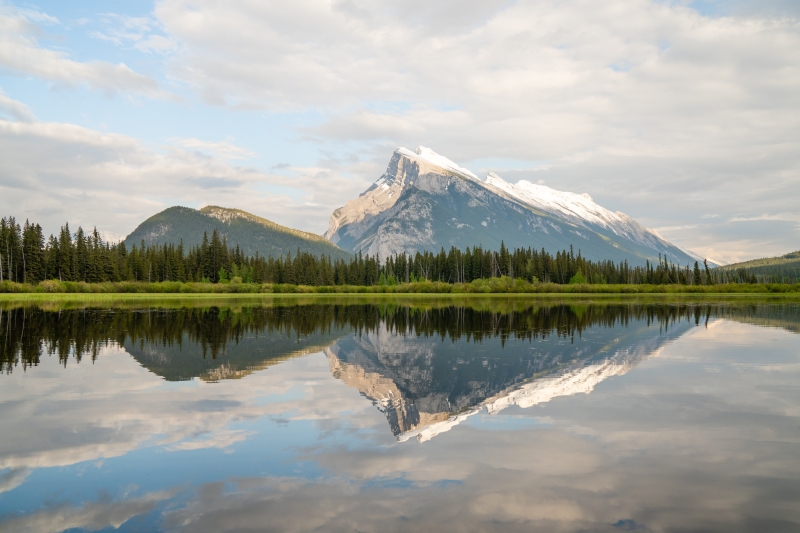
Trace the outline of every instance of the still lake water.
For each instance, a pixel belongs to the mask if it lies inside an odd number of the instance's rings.
[[[307,303],[292,300],[177,307],[118,306],[74,309],[3,304],[0,323],[0,532],[123,531],[225,532],[562,531],[800,531],[800,306],[774,303],[568,304],[491,299],[458,302],[430,299],[411,304]]]

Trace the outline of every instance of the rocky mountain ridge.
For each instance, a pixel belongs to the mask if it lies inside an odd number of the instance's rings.
[[[454,246],[461,249],[477,245],[498,250],[502,241],[509,247],[544,248],[552,253],[572,246],[591,259],[627,260],[632,264],[644,264],[646,260],[657,260],[660,254],[681,265],[693,262],[699,257],[670,243],[623,213],[611,211],[595,203],[589,195],[559,191],[523,180],[515,184],[508,183],[492,171],[483,182],[467,169],[421,145],[414,153],[402,147],[395,150],[385,173],[363,193],[332,213],[325,237],[344,249],[378,255],[383,258],[400,252],[433,251]]]

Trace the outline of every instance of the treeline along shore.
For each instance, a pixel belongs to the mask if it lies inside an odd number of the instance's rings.
[[[40,225],[27,222],[21,225],[12,217],[0,219],[0,292],[409,292],[794,292],[800,285],[771,283],[744,270],[724,271],[709,268],[707,263],[679,266],[662,257],[658,262],[633,267],[626,262],[590,261],[571,249],[552,253],[531,248],[488,250],[478,247],[395,255],[384,260],[358,252],[349,261],[299,252],[279,257],[245,256],[238,246],[231,246],[215,231],[198,246],[187,248],[180,244],[126,246],[124,242],[106,243],[95,229],[89,234],[80,228],[73,234],[67,225],[46,240]]]

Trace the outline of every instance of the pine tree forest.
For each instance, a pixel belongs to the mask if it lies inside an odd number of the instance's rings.
[[[201,245],[186,250],[182,244],[147,245],[143,242],[128,249],[124,243],[106,243],[95,229],[87,233],[80,227],[73,233],[66,223],[57,235],[50,235],[46,240],[40,225],[26,221],[21,225],[12,217],[0,218],[0,281],[34,284],[47,280],[94,283],[127,281],[140,282],[271,283],[317,286],[352,285],[362,286],[391,285],[425,280],[454,284],[504,276],[529,282],[606,284],[711,285],[722,283],[755,283],[773,280],[758,279],[744,270],[724,271],[709,268],[707,263],[679,266],[662,256],[659,261],[641,266],[631,266],[627,262],[589,261],[572,249],[551,254],[543,249],[523,248],[508,250],[503,244],[498,252],[475,247],[464,250],[454,249],[391,256],[381,263],[379,258],[358,253],[349,261],[299,252],[276,258],[244,255],[238,246],[230,246],[216,231],[205,237]]]

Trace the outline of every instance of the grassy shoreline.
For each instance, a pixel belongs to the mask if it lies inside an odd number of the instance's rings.
[[[49,311],[77,309],[138,309],[219,308],[240,312],[246,308],[333,305],[343,306],[368,304],[383,307],[407,306],[415,309],[426,310],[455,306],[504,313],[515,310],[520,311],[532,307],[603,305],[607,306],[624,305],[754,306],[765,305],[800,305],[800,293],[580,293],[567,293],[335,293],[235,293],[229,294],[187,293],[26,293],[0,294],[0,312],[20,308],[33,308]]]
[[[92,305],[177,306],[211,306],[290,305],[344,303],[421,303],[449,302],[453,304],[463,301],[475,302],[479,301],[540,302],[551,305],[561,301],[566,303],[601,302],[608,304],[623,303],[669,303],[673,302],[690,303],[747,303],[752,302],[791,303],[800,302],[800,292],[778,293],[711,293],[652,292],[644,293],[587,292],[539,293],[405,293],[0,293],[0,307],[24,305],[76,305],[81,306]]]
[[[554,295],[558,296],[575,295],[657,295],[661,294],[710,295],[788,295],[792,294],[800,296],[800,284],[742,284],[734,283],[715,285],[623,285],[530,283],[523,280],[504,277],[478,280],[463,284],[454,284],[426,281],[393,285],[355,286],[344,285],[334,286],[311,286],[284,284],[210,283],[192,283],[170,282],[151,283],[139,282],[113,282],[97,283],[45,281],[37,285],[15,283],[7,281],[0,283],[0,299],[4,300],[22,298],[49,299],[81,297],[79,296],[127,298],[178,297],[185,298],[222,297],[268,297],[272,295],[371,295],[469,295]]]

